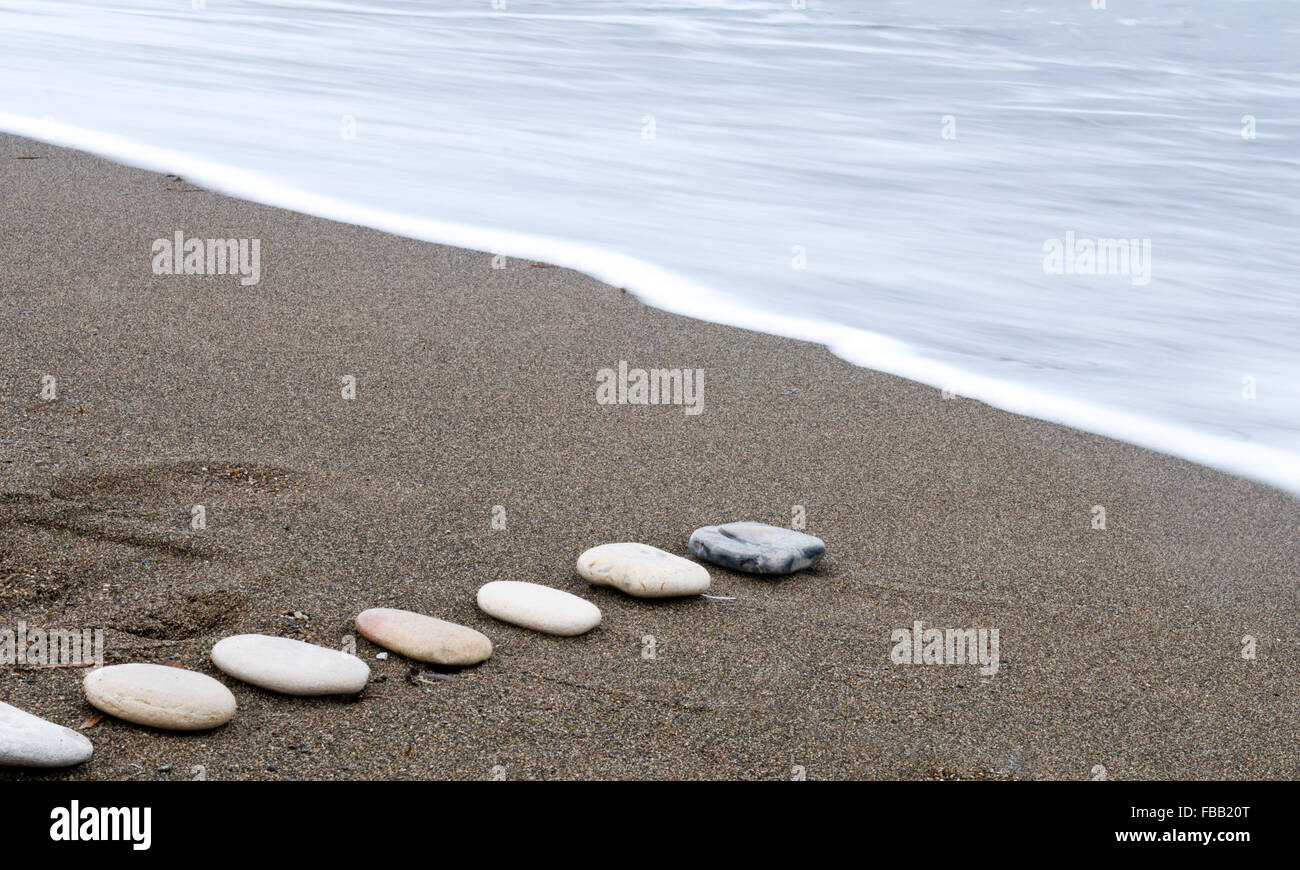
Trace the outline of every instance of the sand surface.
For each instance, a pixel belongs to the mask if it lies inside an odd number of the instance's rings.
[[[223,197],[181,180],[6,135],[0,139],[0,627],[104,627],[108,661],[176,662],[222,679],[241,705],[233,722],[211,733],[172,735],[106,719],[86,730],[96,755],[70,772],[0,772],[0,778],[176,779],[615,778],[1093,778],[1100,764],[1111,778],[1292,778],[1299,777],[1300,501],[1266,487],[1080,431],[1020,417],[840,361],[823,348],[660,313],[626,293],[570,271],[514,259],[496,271],[488,254],[427,244]],[[290,699],[238,683],[213,669],[207,651],[224,635],[258,631],[340,647],[363,608],[404,607],[478,628],[497,646],[488,663],[439,679],[357,637],[374,678],[357,699]],[[797,504],[829,552],[817,568],[779,580],[712,569],[714,599],[643,601],[585,583],[573,574],[577,554],[598,543],[638,540],[684,556],[693,528],[742,518],[789,526]],[[605,621],[580,638],[554,638],[499,623],[475,608],[477,586],[507,578],[555,585],[599,604]],[[248,288],[231,276],[154,276],[149,246],[181,229],[187,236],[261,239],[262,282]],[[970,666],[894,665],[890,632],[918,620],[933,628],[998,628],[1002,664],[990,678]],[[619,364],[705,370],[704,410],[596,404],[596,371]],[[80,692],[81,669],[0,668],[0,699],[74,728],[93,714]],[[42,376],[56,376],[60,401],[40,402]],[[189,528],[194,504],[207,508],[208,529]],[[342,375],[357,377],[356,400],[341,398]],[[1092,506],[1105,506],[1106,529],[1092,528]],[[1244,635],[1257,639],[1256,659],[1242,658]],[[505,529],[493,528],[494,505],[505,508]]]

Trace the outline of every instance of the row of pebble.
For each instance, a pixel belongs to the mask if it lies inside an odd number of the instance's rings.
[[[165,665],[130,663],[98,668],[84,678],[85,698],[99,711],[133,723],[170,730],[204,730],[225,724],[236,714],[236,697],[218,680],[198,672]],[[355,655],[288,638],[254,634],[225,637],[210,650],[213,664],[224,673],[246,683],[280,693],[297,696],[346,695],[361,691],[370,679],[370,667]],[[651,546],[637,543],[613,543],[590,548],[577,559],[576,573],[594,585],[609,586],[636,597],[694,596],[707,592],[711,576],[702,565]],[[758,523],[745,522],[699,528],[690,537],[689,548],[700,559],[737,570],[761,574],[787,574],[815,564],[825,554],[825,543],[811,535]],[[380,608],[363,611],[356,619],[357,632],[373,642],[409,658],[442,666],[471,666],[492,656],[491,640],[475,629],[409,611]],[[553,635],[575,636],[597,627],[603,615],[596,605],[576,595],[539,584],[497,580],[481,587],[476,595],[479,608],[499,620]],[[84,735],[0,702],[0,764],[36,767],[61,767],[82,763],[90,757],[94,747]]]

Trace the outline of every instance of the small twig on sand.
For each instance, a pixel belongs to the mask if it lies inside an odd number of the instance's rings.
[[[92,667],[95,663],[92,661],[90,662],[59,663],[35,665],[35,669],[49,669],[72,668],[77,668]]]

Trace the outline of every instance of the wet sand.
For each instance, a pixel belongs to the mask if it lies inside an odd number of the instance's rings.
[[[0,779],[705,778],[1095,778],[1256,778],[1299,777],[1300,501],[1270,488],[1091,434],[1021,417],[841,361],[820,347],[660,313],[618,289],[564,269],[429,244],[219,196],[176,178],[13,137],[0,135],[0,627],[105,628],[107,661],[176,662],[220,678],[238,697],[237,718],[211,733],[167,734],[106,718],[86,730],[96,755],[68,772],[0,771]],[[469,625],[493,638],[496,654],[480,667],[433,676],[357,637],[373,680],[358,699],[289,699],[238,683],[212,668],[207,651],[224,635],[258,631],[340,647],[360,610],[399,606]],[[829,553],[817,568],[776,580],[711,569],[715,599],[644,601],[583,583],[572,570],[578,553],[600,542],[641,541],[685,556],[693,528],[742,518],[789,526],[798,505]],[[501,623],[476,610],[473,592],[484,582],[509,579],[555,585],[599,604],[605,621],[581,638],[553,638]],[[261,239],[261,283],[246,287],[234,276],[153,275],[150,245],[179,231],[188,237]],[[1001,664],[991,677],[971,666],[895,665],[891,632],[920,620],[928,627],[999,629]],[[703,410],[596,403],[597,370],[629,366],[704,369]],[[0,699],[75,729],[94,713],[79,691],[84,668],[0,668]],[[57,378],[58,402],[40,401],[44,375]],[[190,529],[191,506],[207,508],[207,530]],[[341,397],[343,375],[356,376],[356,399]],[[1105,507],[1106,529],[1093,529],[1093,506]],[[1247,634],[1258,643],[1254,660],[1241,656]]]

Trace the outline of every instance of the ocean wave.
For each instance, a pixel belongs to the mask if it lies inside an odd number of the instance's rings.
[[[963,370],[931,358],[902,341],[851,326],[764,309],[644,260],[577,241],[423,218],[352,203],[288,186],[265,174],[59,122],[0,112],[0,130],[91,153],[129,166],[181,175],[194,183],[226,195],[424,241],[542,261],[573,269],[631,292],[653,307],[691,317],[823,345],[848,362],[916,381],[1014,413],[1070,426],[1206,465],[1300,495],[1300,454],[1261,444],[1211,434]]]

